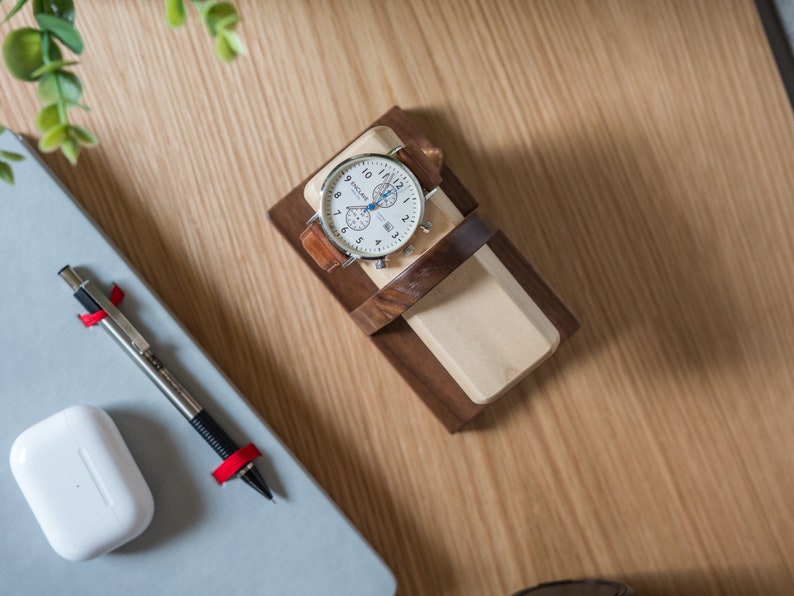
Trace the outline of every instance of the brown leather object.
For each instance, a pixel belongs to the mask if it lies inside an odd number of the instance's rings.
[[[309,225],[300,235],[300,241],[306,251],[322,269],[329,272],[335,269],[346,261],[348,257],[346,256],[331,243],[319,223],[315,221]]]
[[[413,144],[408,144],[394,154],[394,157],[403,163],[416,177],[425,192],[432,190],[440,185],[442,181],[439,168],[423,149]],[[440,149],[433,148],[439,152],[438,157],[439,163],[443,158]]]
[[[491,239],[496,232],[496,228],[474,211],[388,284],[367,299],[349,314],[366,334],[371,335],[399,317]]]

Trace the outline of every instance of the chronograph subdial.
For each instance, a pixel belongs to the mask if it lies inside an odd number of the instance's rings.
[[[371,221],[370,213],[366,206],[360,207],[348,207],[347,212],[345,216],[345,220],[349,227],[354,230],[359,231],[363,230],[368,227]]]
[[[389,207],[395,204],[398,197],[398,193],[396,187],[389,182],[384,182],[375,186],[372,195],[375,207]]]

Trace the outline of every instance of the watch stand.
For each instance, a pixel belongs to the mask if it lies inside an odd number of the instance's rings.
[[[271,221],[330,292],[447,429],[454,433],[543,361],[578,329],[578,321],[502,231],[495,229],[477,210],[477,201],[446,165],[441,165],[441,189],[425,205],[434,226],[426,238],[417,238],[415,254],[398,257],[382,272],[372,262],[362,261],[329,273],[320,268],[301,245],[301,235],[317,209],[317,190],[333,165],[353,154],[384,151],[398,143],[415,145],[430,152],[432,144],[397,106],[378,119],[362,136],[290,192],[267,212]]]

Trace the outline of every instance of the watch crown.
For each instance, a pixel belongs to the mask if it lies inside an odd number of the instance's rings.
[[[403,256],[408,256],[413,253],[415,249],[413,245],[409,243],[402,251]]]

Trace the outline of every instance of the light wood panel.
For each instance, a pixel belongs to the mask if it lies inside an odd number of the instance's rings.
[[[598,575],[630,582],[641,594],[787,594],[794,585],[793,339],[794,121],[751,1],[525,1],[281,2],[239,1],[249,56],[230,67],[218,63],[198,26],[170,33],[155,2],[78,2],[78,21],[88,46],[80,68],[92,113],[78,115],[102,140],[73,170],[57,155],[48,159],[67,185],[392,567],[405,594],[500,594],[549,579]],[[412,112],[493,220],[511,236],[579,316],[583,327],[552,359],[483,413],[469,431],[450,437],[266,222],[265,210],[394,103]],[[33,131],[35,92],[1,72],[0,120],[21,132]]]

